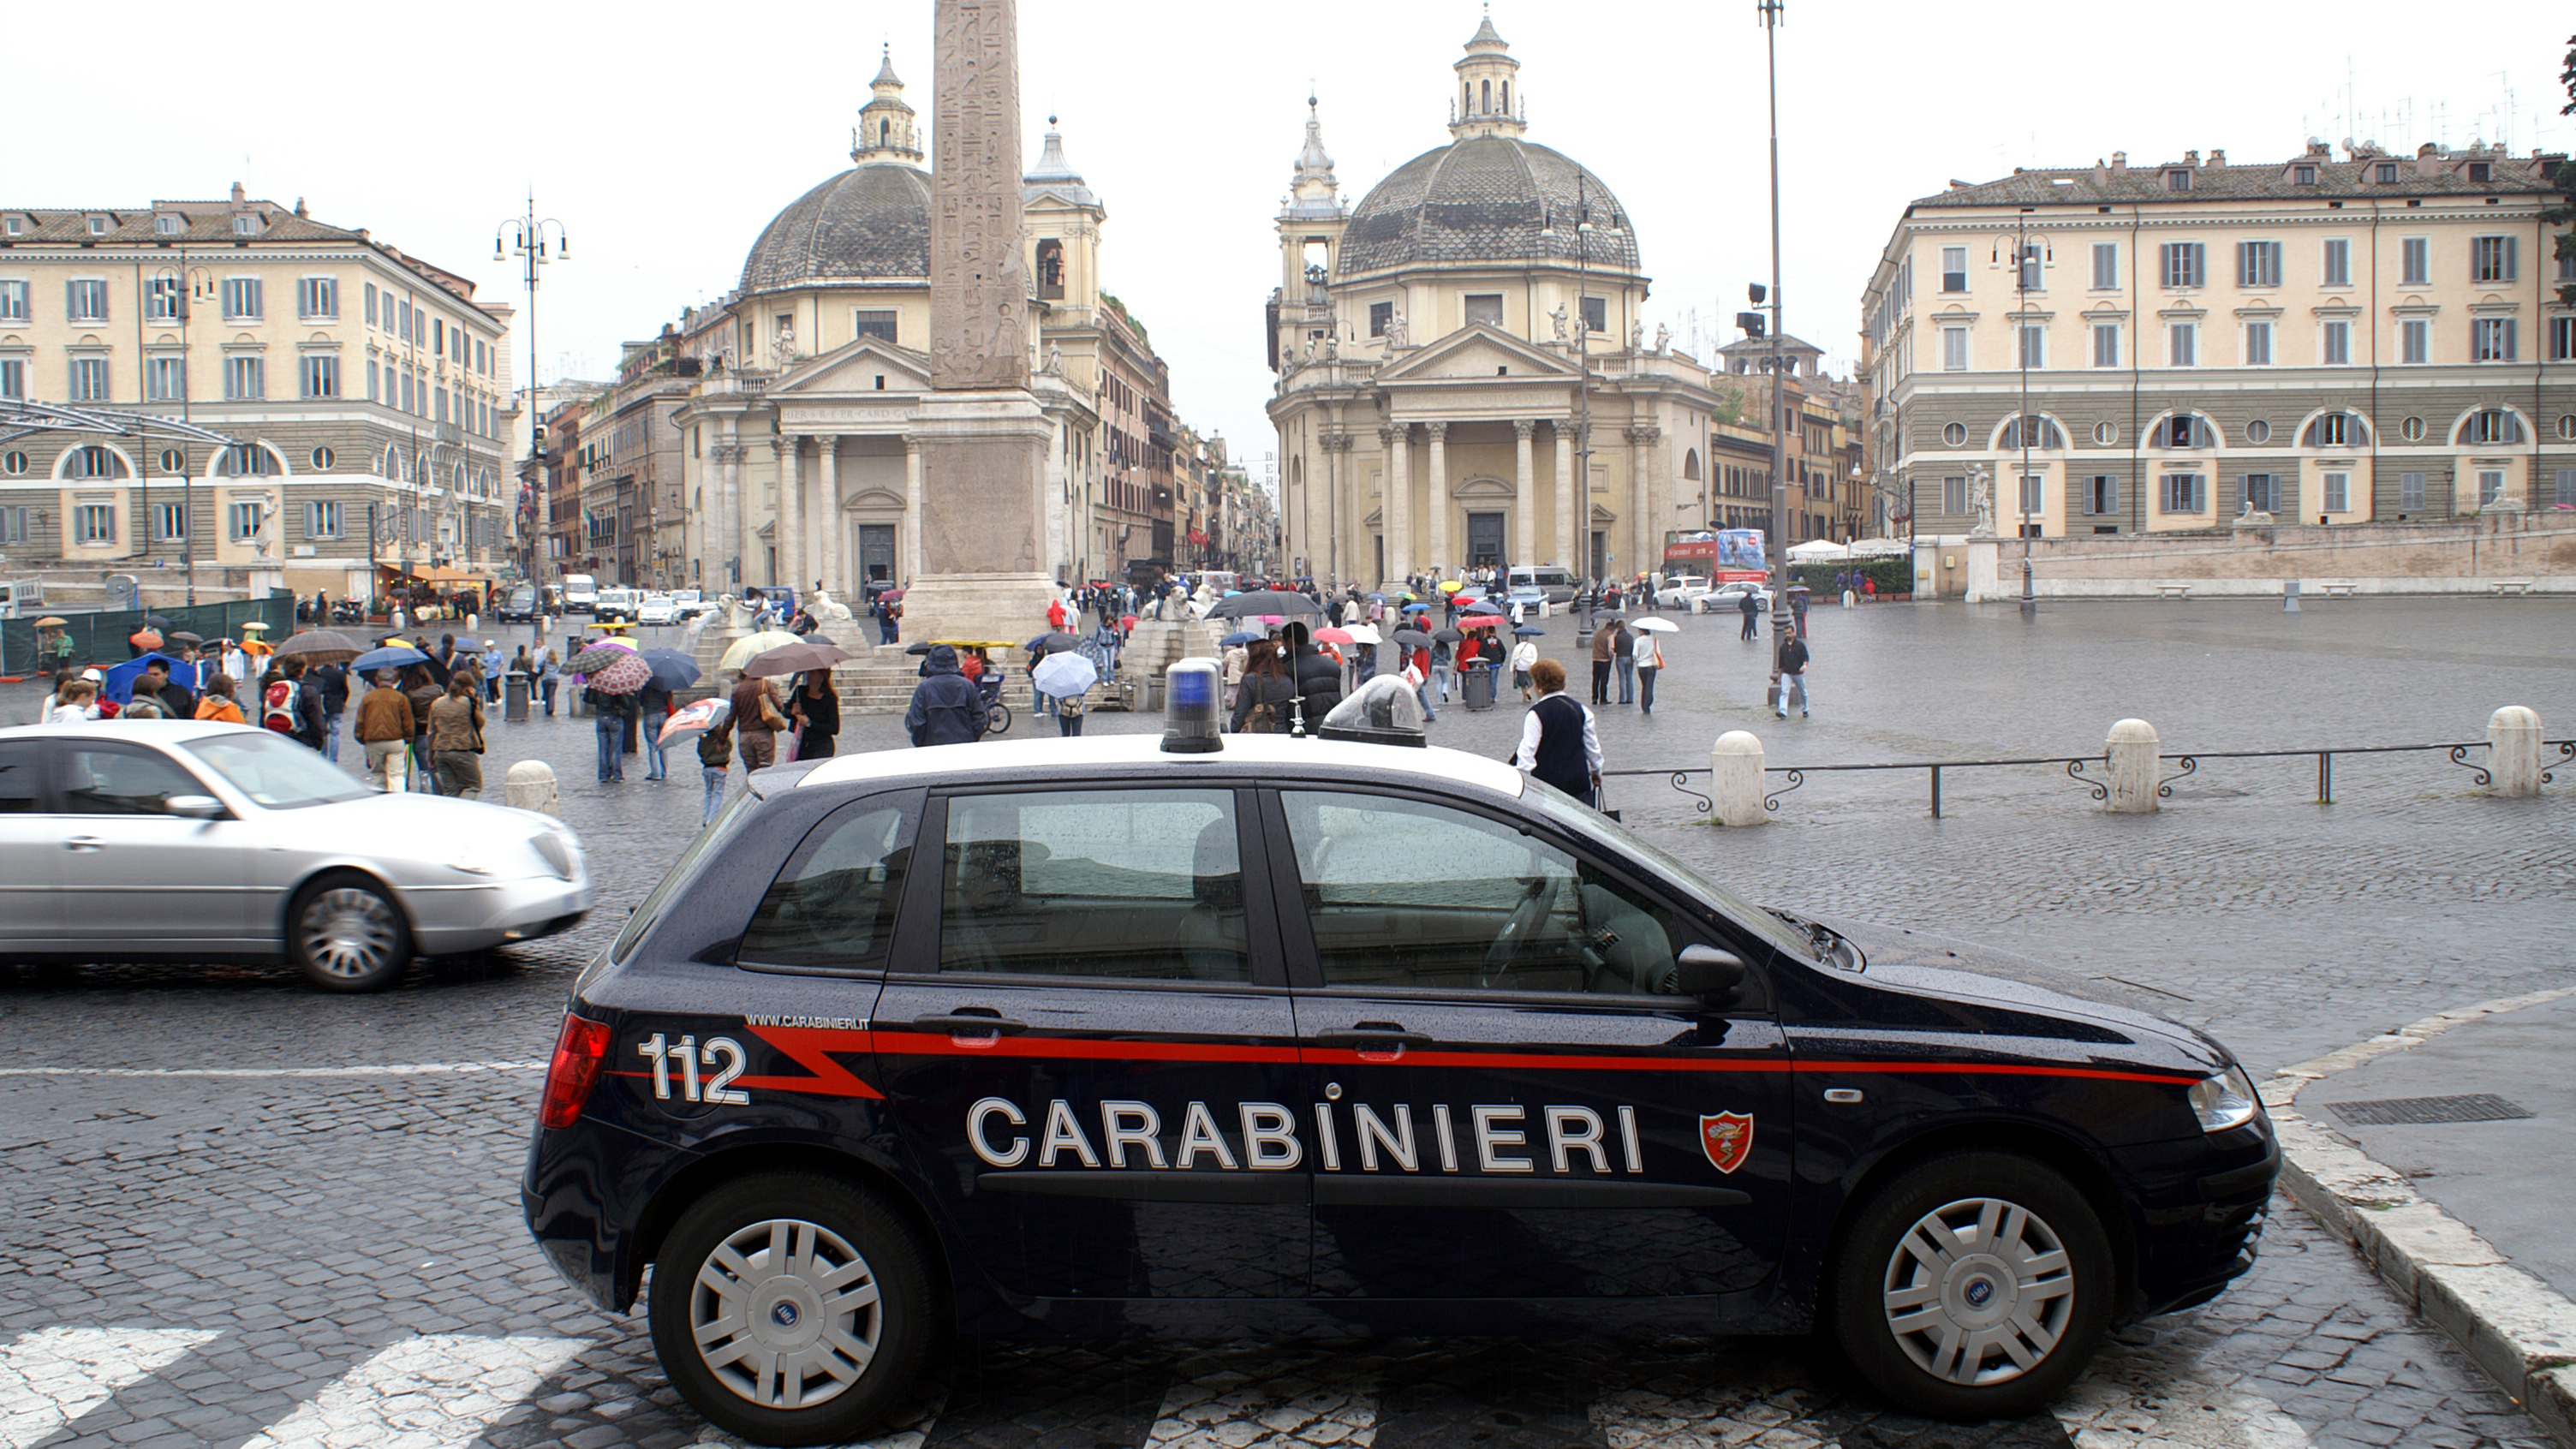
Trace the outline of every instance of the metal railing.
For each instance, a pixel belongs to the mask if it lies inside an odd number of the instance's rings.
[[[1944,771],[2016,767],[2058,766],[2097,802],[2108,799],[2108,782],[2087,771],[2108,769],[2108,753],[2075,757],[2029,757],[1765,767],[1765,775],[1784,777],[1785,784],[1764,794],[1764,809],[1777,812],[1779,799],[1803,787],[1811,774],[1922,771],[1928,775],[1930,816],[1941,819]],[[2203,760],[2311,758],[2316,762],[2316,804],[2333,804],[2333,763],[2337,756],[2438,752],[2472,774],[2472,785],[2483,787],[2493,783],[2488,767],[2471,761],[2470,751],[2490,748],[2486,740],[2457,743],[2238,751],[2201,751],[2159,754],[2159,760],[2174,765],[2174,773],[2158,780],[2158,798],[2172,798],[2172,785],[2196,774]],[[1691,776],[1709,776],[1709,767],[1604,770],[1606,778],[1663,776],[1674,791],[1692,798],[1699,814],[1713,811],[1714,799],[1689,783]],[[2555,749],[2553,768],[2576,760],[2576,739],[2542,740],[2543,750]],[[2544,770],[2540,778],[2543,785],[2554,781],[2553,772]]]

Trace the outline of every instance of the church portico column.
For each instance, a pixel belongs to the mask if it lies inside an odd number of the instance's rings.
[[[905,439],[905,501],[902,530],[903,536],[904,581],[906,586],[922,572],[921,536],[923,495],[923,474],[921,448],[917,440],[907,435]]]
[[[748,576],[746,510],[744,506],[742,484],[742,451],[737,422],[729,416],[724,423],[724,440],[720,445],[723,466],[719,511],[719,592],[739,593]]]
[[[1409,426],[1383,426],[1379,430],[1386,467],[1380,524],[1386,541],[1385,571],[1391,579],[1401,581],[1412,574],[1410,507]]]
[[[1551,557],[1532,561],[1553,563],[1579,576],[1582,571],[1576,564],[1576,537],[1575,428],[1571,422],[1561,420],[1553,423],[1556,496],[1555,506],[1554,549]]]
[[[1515,439],[1516,472],[1514,537],[1506,549],[1506,562],[1535,563],[1537,555],[1535,509],[1534,500],[1535,480],[1532,439],[1537,423],[1529,419],[1515,419],[1512,423]]]
[[[1661,490],[1654,464],[1654,445],[1663,433],[1657,426],[1638,424],[1626,429],[1630,447],[1627,496],[1623,505],[1628,519],[1631,542],[1625,573],[1651,572],[1660,565],[1659,536],[1652,532],[1661,520],[1669,518],[1669,509],[1659,510],[1652,506]]]
[[[840,495],[838,473],[839,434],[818,435],[819,511],[817,519],[821,561],[818,572],[826,586],[838,594],[848,589],[848,527]]]
[[[802,573],[802,513],[801,436],[783,434],[773,442],[779,465],[776,512],[773,534],[773,582],[801,591],[810,583]]]
[[[1429,442],[1428,534],[1429,566],[1444,576],[1453,564],[1449,539],[1451,505],[1445,447],[1446,421],[1433,421],[1424,425]]]

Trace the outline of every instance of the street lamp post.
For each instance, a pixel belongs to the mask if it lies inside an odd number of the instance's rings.
[[[1768,85],[1771,256],[1770,396],[1773,426],[1770,571],[1773,583],[1772,621],[1774,636],[1770,677],[1773,703],[1785,710],[1779,653],[1788,640],[1791,623],[1788,589],[1786,542],[1788,516],[1785,389],[1783,377],[1779,134],[1777,116],[1776,33],[1784,18],[1785,0],[1757,0],[1757,9],[1766,37],[1766,66]]]
[[[2019,608],[2025,618],[2036,614],[2032,561],[2031,460],[2033,424],[2029,398],[2029,373],[2032,349],[2026,344],[2029,310],[2028,295],[2036,268],[2036,253],[2027,240],[2027,227],[2032,208],[2023,207],[2017,225],[2016,282],[2017,289],[2016,350],[2019,365],[2020,413],[2017,425],[2021,447],[2021,472],[2017,482],[2017,503],[2021,522],[2022,562],[2022,589]]]
[[[502,220],[495,233],[495,261],[514,255],[522,261],[527,301],[527,329],[530,359],[526,387],[532,458],[542,457],[541,421],[538,416],[538,357],[536,327],[536,300],[541,267],[568,255],[568,242],[563,224],[558,219],[537,217],[531,188],[524,216]],[[550,534],[551,515],[550,488],[543,486],[543,471],[538,469],[538,537],[528,541],[526,575],[542,601],[542,553]],[[531,612],[532,638],[541,646],[544,638],[544,611],[541,604]]]
[[[181,334],[180,397],[183,424],[191,422],[192,383],[189,332],[193,300],[208,300],[214,296],[214,282],[210,269],[190,266],[182,249],[178,266],[164,266],[153,271],[138,317],[151,312],[150,296],[165,283]],[[181,469],[182,495],[181,525],[188,606],[194,608],[197,603],[194,563],[193,468]],[[147,477],[152,453],[148,445],[141,450]],[[143,523],[148,541],[150,522],[148,517]],[[143,363],[148,374],[149,360]]]

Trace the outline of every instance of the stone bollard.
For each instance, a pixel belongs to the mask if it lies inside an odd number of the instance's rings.
[[[2105,809],[2113,813],[2154,813],[2159,809],[2160,739],[2154,727],[2144,720],[2124,719],[2111,726],[2106,742],[2106,758],[2109,776]]]
[[[2300,600],[2303,583],[2295,578],[2284,582],[2284,612],[2301,612]]]
[[[2494,712],[2487,729],[2490,753],[2487,767],[2494,796],[2509,798],[2538,796],[2542,780],[2541,751],[2542,722],[2535,710],[2520,706],[2506,706]]]
[[[506,800],[511,807],[537,811],[561,818],[562,813],[557,779],[550,766],[542,760],[522,760],[509,767],[506,783]]]
[[[1764,748],[1758,737],[1749,731],[1730,731],[1720,736],[1713,746],[1711,759],[1713,818],[1721,826],[1740,827],[1760,824],[1766,819]]]
[[[1857,596],[1853,590],[1847,588],[1842,591],[1842,608],[1850,609],[1856,606]]]

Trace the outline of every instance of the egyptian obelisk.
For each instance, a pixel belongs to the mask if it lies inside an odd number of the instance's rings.
[[[922,574],[910,582],[903,603],[906,641],[949,639],[1016,641],[1043,630],[1054,583],[1042,553],[1045,537],[1044,461],[1051,430],[1028,387],[1031,294],[1024,264],[1016,0],[936,0],[933,203],[931,221],[931,392],[914,425],[923,445]]]

